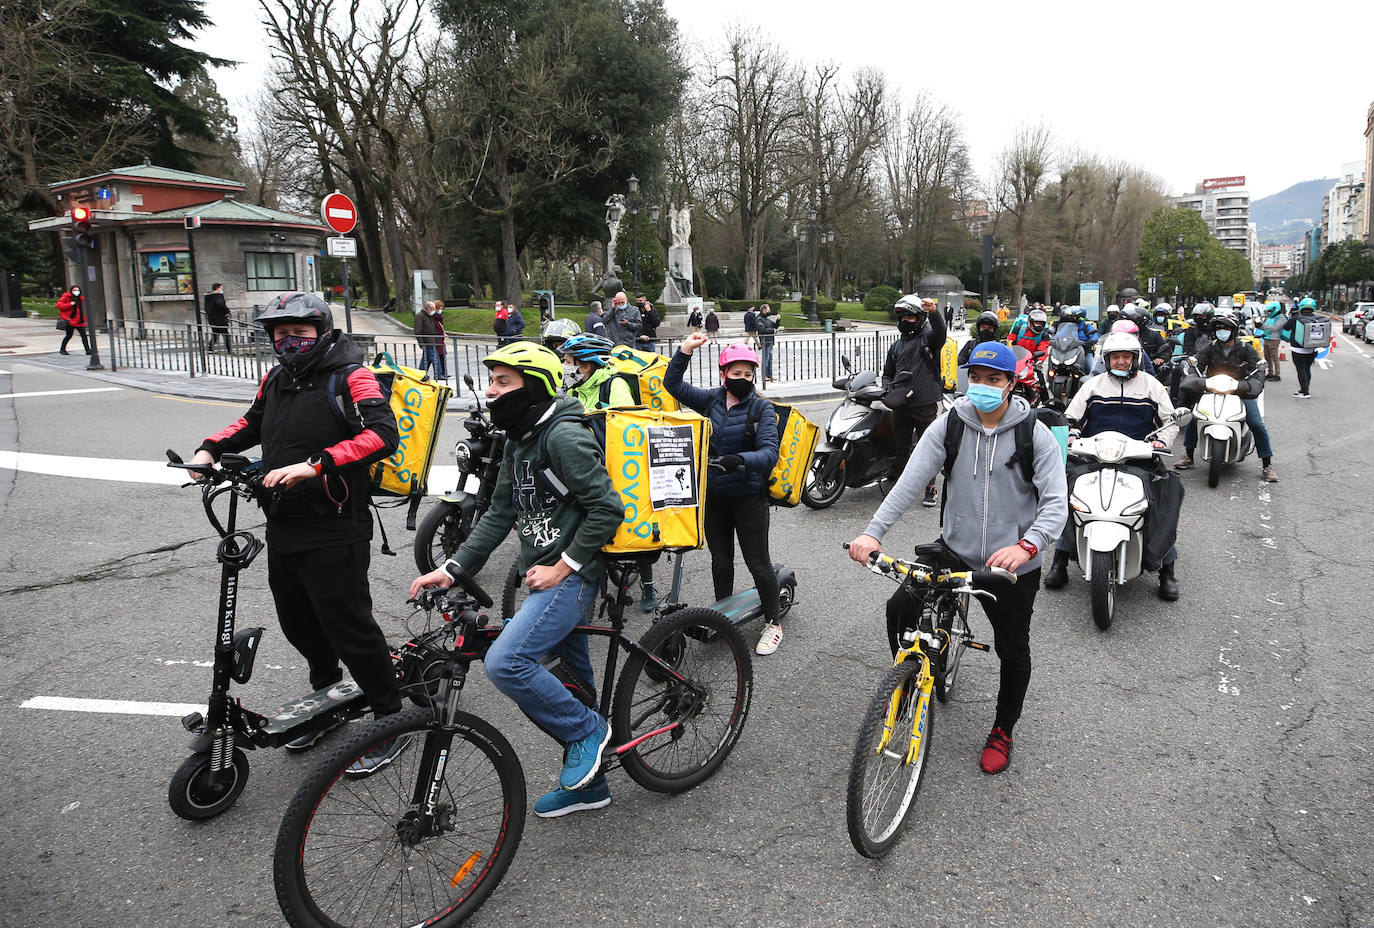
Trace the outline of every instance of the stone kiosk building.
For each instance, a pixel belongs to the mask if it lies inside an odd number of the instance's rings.
[[[92,325],[101,327],[107,318],[133,329],[149,322],[183,324],[196,322],[196,305],[216,282],[223,284],[227,304],[235,318],[248,323],[269,300],[286,290],[320,291],[318,260],[326,229],[317,219],[236,201],[245,186],[235,181],[144,164],[50,185],[53,192],[68,208],[68,215],[30,222],[32,231],[72,231],[69,208],[79,205],[89,207],[95,246],[87,251],[85,288]],[[67,280],[80,281],[81,266],[67,254]]]

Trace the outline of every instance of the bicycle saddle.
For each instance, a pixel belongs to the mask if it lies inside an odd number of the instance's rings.
[[[932,567],[965,569],[963,563],[948,547],[941,539],[934,542],[916,545],[914,549],[914,556],[918,562]]]

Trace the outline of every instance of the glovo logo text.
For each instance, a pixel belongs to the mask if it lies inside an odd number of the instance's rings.
[[[647,467],[647,437],[643,427],[634,423],[627,423],[622,430],[621,442],[623,450],[619,467],[620,491],[624,508],[624,521],[626,528],[621,529],[641,539],[648,539],[652,533],[652,527],[647,519],[640,521],[641,508],[651,512],[651,507],[644,507],[648,497],[644,492]]]
[[[401,407],[396,413],[399,438],[397,449],[388,459],[395,479],[405,486],[409,486],[414,479],[414,474],[406,464],[408,447],[417,424],[416,415],[423,411],[424,395],[420,390],[412,387],[404,391],[401,397]]]

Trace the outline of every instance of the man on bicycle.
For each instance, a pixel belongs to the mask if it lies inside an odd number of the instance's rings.
[[[368,573],[372,532],[369,465],[390,455],[398,446],[398,428],[389,404],[355,344],[332,325],[330,305],[312,294],[295,293],[275,298],[257,320],[271,340],[280,365],[266,373],[250,408],[239,420],[202,442],[190,464],[212,464],[223,455],[262,445],[263,484],[273,495],[266,501],[268,580],[284,635],[308,662],[311,687],[319,690],[342,680],[341,659],[365,694],[377,718],[401,711],[401,696],[387,641],[372,615]],[[347,772],[364,777],[388,764],[407,746],[401,741],[362,756]],[[289,750],[305,751],[323,737],[323,730],[286,743]],[[339,396],[330,396],[331,374],[346,371]],[[358,420],[349,428],[330,405],[338,403]]]
[[[952,427],[960,430],[954,461],[946,478],[946,495],[941,538],[960,568],[1000,567],[1016,574],[1018,581],[992,580],[982,585],[997,601],[980,600],[993,628],[1001,670],[995,720],[979,762],[986,773],[999,773],[1009,765],[1013,729],[1020,716],[1031,673],[1029,632],[1035,597],[1040,581],[1041,551],[1056,541],[1067,519],[1068,506],[1064,467],[1058,443],[1046,426],[1037,422],[1031,431],[1032,479],[1027,481],[1016,433],[1017,424],[1035,415],[1024,400],[1014,395],[1016,360],[1010,347],[997,341],[979,345],[968,358],[968,393],[926,430],[899,479],[863,533],[849,544],[850,557],[863,564],[880,546],[885,533],[923,494],[924,489],[946,463],[946,435]],[[900,589],[887,604],[889,640],[895,643],[902,628],[913,626],[917,618],[909,592]]]
[[[594,678],[586,636],[570,634],[575,626],[589,620],[595,604],[601,572],[601,550],[623,519],[622,501],[610,482],[599,446],[589,429],[566,418],[582,414],[582,403],[570,396],[556,396],[564,372],[561,360],[546,347],[518,341],[497,349],[482,361],[491,371],[486,395],[493,424],[508,435],[508,446],[490,506],[457,552],[444,566],[411,582],[412,599],[426,586],[448,587],[460,570],[475,574],[514,527],[519,530],[520,561],[530,593],[487,652],[484,665],[487,677],[541,728],[566,748],[559,786],[536,801],[534,811],[543,818],[608,806],[611,792],[599,771],[602,753],[611,738],[608,721],[574,697],[539,660],[555,652],[589,685]]]

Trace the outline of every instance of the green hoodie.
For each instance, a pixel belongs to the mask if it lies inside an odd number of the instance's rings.
[[[597,370],[583,383],[569,390],[568,394],[579,400],[588,412],[603,408],[631,406],[635,404],[629,384],[612,367],[604,366]],[[601,387],[607,380],[611,380],[608,402],[603,406],[600,397]]]
[[[540,465],[536,458],[539,435],[555,417],[582,414],[582,404],[571,396],[561,396],[530,434],[508,440],[505,456],[490,505],[453,557],[469,574],[477,572],[514,527],[519,530],[521,571],[535,565],[552,566],[562,557],[587,580],[599,580],[599,551],[612,537],[623,518],[623,505],[608,476],[602,449],[588,428],[576,422],[566,421],[553,426],[546,443],[546,463],[567,490],[561,500],[536,473]],[[519,477],[519,487],[513,479],[512,468]]]

